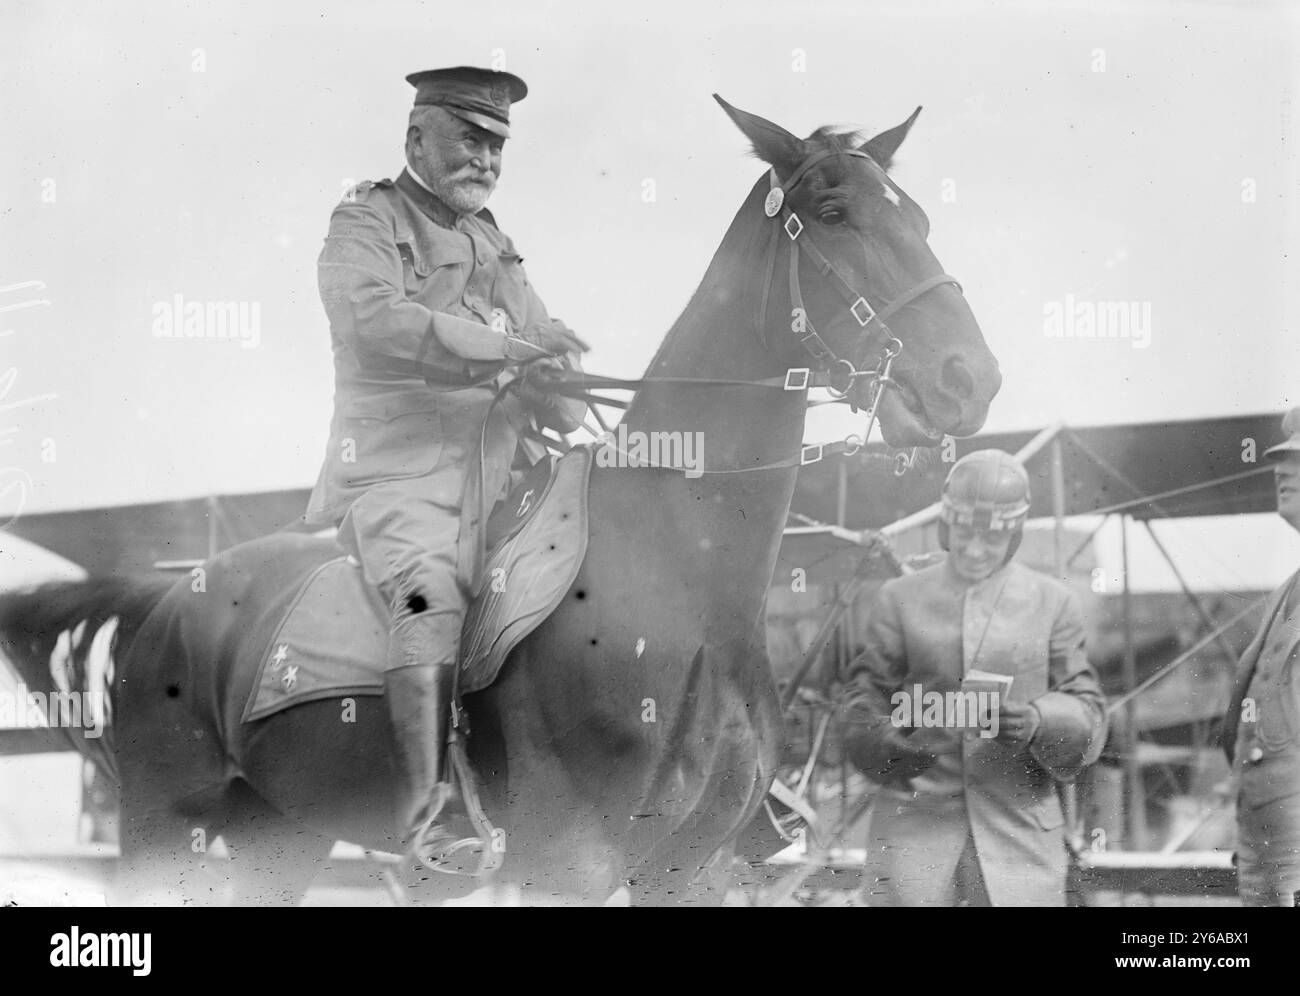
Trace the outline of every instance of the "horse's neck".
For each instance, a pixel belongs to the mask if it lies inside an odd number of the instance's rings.
[[[785,372],[784,352],[770,348],[756,327],[761,297],[769,292],[762,279],[764,256],[773,246],[762,227],[755,229],[754,217],[763,218],[756,190],[751,192],[710,265],[709,272],[645,374],[651,383],[638,392],[624,420],[630,430],[702,432],[706,468],[727,469],[773,464],[797,456],[807,404],[805,393],[762,387],[654,383],[654,378],[676,378],[754,381],[779,377]],[[766,307],[767,336],[780,336],[779,308],[785,301],[775,294]],[[732,476],[744,490],[743,475],[722,475],[718,485],[726,489],[725,479]]]
[[[746,259],[733,266],[734,280],[706,281],[645,374],[652,382],[640,391],[623,421],[630,431],[698,432],[704,476],[683,483],[679,535],[693,559],[710,549],[713,557],[724,559],[730,581],[709,596],[721,611],[733,611],[761,618],[761,607],[775,564],[793,490],[806,406],[806,393],[762,387],[653,383],[654,378],[722,379],[751,381],[779,377],[787,366],[780,355],[768,349],[754,325],[761,286],[753,275],[763,261]],[[731,472],[790,461],[789,468]],[[779,323],[769,318],[770,335],[779,335]]]
[[[806,392],[777,390],[770,387],[651,383],[641,390],[624,420],[630,430],[700,432],[706,470],[729,470],[773,464],[797,457],[806,409]],[[719,303],[710,315],[701,315],[656,361],[647,372],[646,379],[673,378],[755,381],[782,376],[785,367],[774,364],[754,331],[752,309],[722,307]],[[748,491],[745,475],[714,475],[723,489],[729,480]]]

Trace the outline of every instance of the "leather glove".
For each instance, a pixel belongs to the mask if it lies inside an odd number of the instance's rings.
[[[552,320],[549,326],[533,326],[517,334],[507,335],[505,342],[505,356],[508,361],[525,362],[549,356],[558,356],[573,352],[579,353],[587,351],[589,347],[559,320]]]
[[[524,376],[519,384],[520,397],[529,405],[536,408],[549,408],[554,402],[554,389],[558,383],[557,374],[562,375],[567,369],[561,357],[547,356],[524,365]]]
[[[924,772],[937,761],[939,754],[932,748],[939,745],[930,742],[928,738],[909,737],[901,730],[886,723],[865,732],[850,736],[846,745],[850,760],[866,775],[876,781],[884,783],[904,783],[909,779]]]
[[[527,364],[524,369],[524,380],[529,387],[544,393],[549,393],[558,385],[563,374],[568,368],[559,356],[549,356]]]

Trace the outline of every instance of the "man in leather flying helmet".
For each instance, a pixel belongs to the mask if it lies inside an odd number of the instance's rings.
[[[1061,582],[1013,562],[1030,506],[1029,477],[1013,456],[995,449],[968,453],[952,467],[943,489],[938,539],[948,555],[943,563],[885,582],[871,608],[864,652],[847,667],[849,709],[856,730],[845,742],[851,761],[882,786],[872,803],[868,827],[867,898],[871,905],[1063,905],[1066,875],[1063,816],[1055,785],[1072,779],[1101,753],[1106,729],[1104,702],[1096,675],[1085,656],[1083,620],[1075,597]],[[936,725],[897,722],[917,713],[896,708],[896,695],[971,694],[962,688],[1000,683],[1009,677],[993,704],[995,722],[979,725],[945,713]]]

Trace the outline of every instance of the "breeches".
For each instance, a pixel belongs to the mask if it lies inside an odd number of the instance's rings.
[[[379,589],[390,609],[394,637],[386,666],[391,669],[405,664],[454,662],[458,657],[461,629],[469,602],[457,578],[457,545],[460,523],[459,508],[434,501],[427,480],[418,478],[384,483],[369,489],[352,504],[339,526],[338,541],[362,566],[366,578]]]
[[[1300,888],[1300,795],[1290,795],[1252,808],[1241,798],[1238,807],[1238,864],[1239,894],[1244,905],[1255,906],[1295,906]]]

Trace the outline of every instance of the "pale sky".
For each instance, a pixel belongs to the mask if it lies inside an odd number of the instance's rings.
[[[900,154],[894,177],[930,214],[934,251],[962,284],[1006,377],[988,429],[1169,419],[1275,410],[1300,402],[1294,253],[1297,233],[1297,17],[1281,4],[853,2],[591,4],[498,2],[470,8],[437,3],[11,3],[0,12],[0,287],[40,281],[45,287],[0,291],[0,483],[0,512],[24,512],[311,485],[323,456],[333,392],[328,327],[316,293],[315,262],[334,202],[350,180],[397,176],[411,91],[403,75],[422,67],[495,61],[529,81],[530,96],[514,108],[502,182],[491,206],[551,311],[592,343],[587,369],[626,377],[639,373],[688,297],[760,168],[710,92],[803,134],[824,123],[881,130],[926,106]],[[233,341],[155,338],[154,306],[174,298],[258,305],[261,332],[255,349]],[[1072,296],[1090,302],[1131,302],[1151,309],[1151,343],[1047,338],[1043,310]],[[832,438],[861,426],[832,414],[809,421],[808,438]]]

